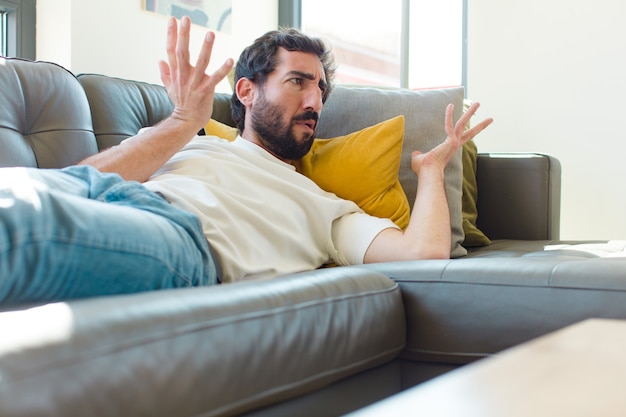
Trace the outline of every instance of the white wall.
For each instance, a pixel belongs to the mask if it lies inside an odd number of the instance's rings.
[[[626,239],[626,115],[626,26],[623,21],[626,11],[626,3],[622,0],[573,1],[569,0],[469,0],[468,97],[481,102],[480,116],[493,115],[495,123],[482,134],[477,143],[480,151],[535,151],[548,153],[560,158],[563,171],[561,239]]]
[[[142,0],[37,0],[37,59],[59,63],[75,73],[95,73],[161,84],[157,62],[165,57],[165,45],[167,17],[156,13],[143,11]],[[277,0],[233,0],[232,24],[233,34],[218,33],[209,70],[213,71],[229,57],[237,58],[242,49],[266,31],[277,28]],[[191,46],[193,61],[199,50],[206,28],[192,25]],[[231,91],[226,81],[219,85],[218,91]]]

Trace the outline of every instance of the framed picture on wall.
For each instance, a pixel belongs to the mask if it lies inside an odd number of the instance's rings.
[[[142,0],[144,10],[150,11],[169,16],[173,16],[179,19],[184,16],[190,16],[192,23],[203,26],[217,31],[231,33],[232,0]]]

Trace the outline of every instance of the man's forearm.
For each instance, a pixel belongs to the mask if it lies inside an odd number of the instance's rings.
[[[155,126],[145,130],[121,144],[89,157],[79,163],[82,164],[91,165],[103,172],[113,172],[117,173],[127,180],[145,181],[179,150],[195,136],[197,129],[181,121],[170,117],[164,120]]]
[[[430,170],[428,168],[421,171],[419,176],[417,194],[408,228],[404,231],[392,228],[384,230],[373,240],[365,254],[364,263],[425,259],[449,259],[451,244],[450,215],[445,190],[443,173],[436,169]]]
[[[437,170],[427,171],[423,168],[418,179],[418,188],[410,222],[405,232],[405,237],[419,244],[419,252],[428,254],[428,258],[444,258],[449,257],[451,245],[451,228],[449,207],[445,190],[444,173]]]

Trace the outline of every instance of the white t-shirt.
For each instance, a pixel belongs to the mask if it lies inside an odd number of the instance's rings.
[[[365,214],[354,202],[341,199],[334,194],[323,191],[311,180],[297,172],[293,166],[278,159],[260,147],[240,137],[233,142],[209,136],[198,136],[175,155],[144,184],[150,189],[160,192],[175,206],[193,212],[199,217],[207,240],[217,255],[222,271],[222,282],[229,282],[246,279],[274,276],[317,268],[330,261],[342,265],[362,263],[365,252],[376,235],[384,229],[397,227],[391,220],[378,218]]]

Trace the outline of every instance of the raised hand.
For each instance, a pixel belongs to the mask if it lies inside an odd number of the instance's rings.
[[[167,56],[167,62],[160,60],[159,65],[161,79],[174,105],[172,118],[193,124],[197,131],[207,124],[212,114],[215,89],[218,83],[227,76],[233,65],[233,60],[229,59],[211,75],[206,74],[216,35],[212,32],[208,32],[205,37],[195,66],[190,64],[189,43],[191,20],[186,16],[181,19],[180,28],[178,28],[176,19],[172,17],[168,23],[166,48]]]
[[[454,125],[453,120],[454,104],[448,104],[445,114],[445,131],[447,135],[446,140],[428,152],[424,153],[417,151],[413,152],[412,157],[411,165],[414,172],[419,175],[420,171],[423,167],[433,167],[443,169],[445,168],[455,153],[467,142],[473,138],[493,122],[493,118],[488,118],[466,130],[467,123],[479,108],[480,104],[476,101],[470,107]]]
[[[183,17],[178,31],[176,19],[171,18],[168,24],[166,46],[168,62],[163,61],[159,62],[161,78],[174,105],[173,113],[168,117],[149,129],[143,129],[135,136],[119,145],[107,149],[80,162],[91,165],[102,171],[118,173],[127,180],[145,181],[196,135],[199,130],[207,124],[211,116],[216,85],[227,75],[233,65],[233,60],[229,59],[216,71],[211,75],[206,74],[215,38],[215,34],[208,32],[205,38],[195,66],[189,63],[189,35],[191,23],[189,17]]]

